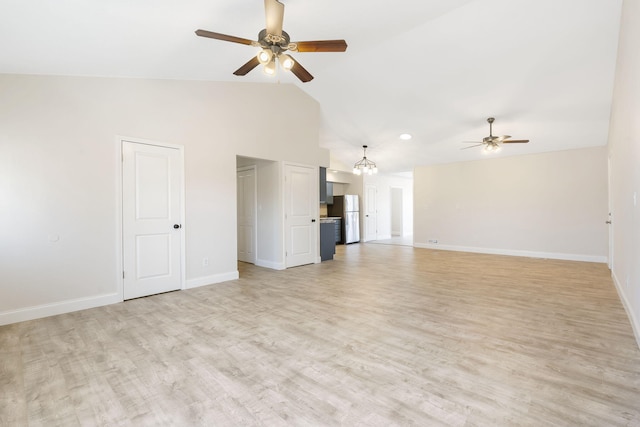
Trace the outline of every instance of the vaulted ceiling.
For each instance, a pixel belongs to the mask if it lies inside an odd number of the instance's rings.
[[[330,149],[334,163],[347,169],[362,156],[362,144],[368,144],[368,156],[377,162],[382,173],[409,171],[419,165],[484,158],[481,148],[462,150],[462,141],[480,140],[488,134],[487,116],[496,117],[493,132],[532,142],[507,146],[496,156],[503,156],[604,145],[607,138],[622,0],[351,0],[281,0],[285,5],[284,28],[294,40],[346,39],[348,46],[346,53],[302,53],[292,54],[316,79],[302,85],[292,74],[280,70],[275,78],[266,76],[258,68],[242,78],[231,74],[257,52],[257,48],[198,37],[193,32],[200,28],[254,40],[265,25],[263,0],[111,0],[66,0],[46,1],[0,0],[0,73],[85,75],[296,84],[319,102],[322,110],[321,146]],[[401,132],[413,135],[410,141],[399,140]],[[286,126],[285,116],[279,125]]]

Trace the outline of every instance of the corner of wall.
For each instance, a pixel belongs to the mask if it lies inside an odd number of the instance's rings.
[[[612,270],[612,277],[616,290],[625,310],[630,321],[633,332],[639,349],[640,349],[640,320],[635,314],[630,303],[625,294],[622,290],[622,286],[620,282],[614,272]]]

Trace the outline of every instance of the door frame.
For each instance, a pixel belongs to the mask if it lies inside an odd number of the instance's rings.
[[[123,210],[124,206],[123,199],[123,186],[124,182],[123,177],[123,163],[124,159],[123,148],[123,143],[128,142],[149,145],[174,149],[178,150],[180,159],[181,169],[179,176],[180,183],[179,188],[181,193],[179,210],[180,212],[182,226],[179,231],[181,248],[180,261],[181,270],[180,281],[180,290],[186,289],[186,254],[185,247],[186,243],[185,232],[186,217],[185,200],[185,176],[184,145],[172,144],[145,139],[116,135],[115,139],[116,149],[116,177],[115,181],[116,209],[115,217],[116,229],[116,276],[117,290],[116,292],[119,297],[120,302],[124,301],[124,243]]]

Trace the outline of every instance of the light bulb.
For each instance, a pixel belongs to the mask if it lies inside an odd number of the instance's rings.
[[[275,75],[276,71],[276,68],[275,61],[273,58],[271,61],[264,65],[264,72],[268,75]]]
[[[289,71],[292,69],[295,64],[295,62],[292,57],[286,54],[282,54],[279,56],[279,60],[281,65],[284,70]]]
[[[378,171],[377,167],[374,167],[373,169],[373,173],[376,174],[378,173]]]
[[[257,58],[261,64],[266,64],[270,62],[273,55],[272,50],[263,49],[258,52],[257,57]]]

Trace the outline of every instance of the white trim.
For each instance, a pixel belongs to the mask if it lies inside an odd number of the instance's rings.
[[[235,280],[239,278],[239,273],[237,270],[232,272],[223,273],[207,276],[187,280],[184,289],[190,289],[214,284],[228,281]]]
[[[277,270],[284,270],[286,269],[286,265],[284,263],[280,262],[276,262],[258,259],[256,259],[256,261],[255,265],[261,267]]]
[[[551,259],[586,262],[603,263],[607,262],[607,256],[599,256],[579,254],[557,253],[541,252],[518,250],[472,247],[448,245],[421,243],[414,242],[413,246],[419,248],[476,253],[515,256],[536,258]]]
[[[116,171],[117,175],[116,180],[116,225],[117,229],[116,244],[116,267],[118,292],[121,298],[120,301],[124,301],[124,281],[122,274],[124,270],[123,229],[123,199],[123,191],[122,187],[123,183],[123,152],[122,148],[124,142],[128,142],[170,148],[178,150],[181,164],[180,184],[179,185],[181,193],[180,204],[179,208],[181,217],[180,223],[182,226],[179,231],[181,242],[181,253],[180,266],[181,270],[180,285],[179,289],[187,289],[186,284],[186,235],[185,231],[186,221],[186,205],[185,200],[186,196],[185,163],[184,146],[145,139],[116,135],[116,143],[118,153]]]
[[[16,310],[0,313],[0,325],[4,325],[47,317],[61,314],[104,306],[122,302],[121,293],[114,293],[98,296],[81,298],[23,308]]]
[[[635,315],[631,304],[627,298],[622,286],[620,282],[614,272],[612,272],[612,278],[617,291],[619,297],[630,321],[632,328],[638,347],[640,348],[640,320]]]
[[[123,273],[124,269],[123,260],[123,196],[122,190],[123,184],[123,150],[122,137],[116,135],[115,139],[116,147],[116,165],[115,194],[116,242],[115,248],[116,272],[116,291],[120,302],[124,301],[124,280]]]

